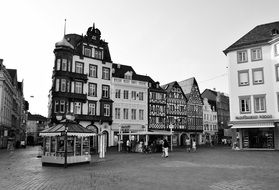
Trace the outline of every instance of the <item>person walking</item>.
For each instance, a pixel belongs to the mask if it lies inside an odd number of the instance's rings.
[[[162,141],[165,143],[163,143],[164,157],[166,157],[167,158],[168,156],[168,152],[169,144],[167,140],[167,137],[164,137],[166,138]]]
[[[129,139],[126,141],[126,144],[127,152],[130,152],[131,150],[131,143]]]
[[[196,143],[195,139],[193,139],[192,146],[193,151],[196,152]]]
[[[186,145],[186,148],[187,152],[190,152],[191,148],[191,143],[190,138],[186,138],[186,143],[185,141]]]

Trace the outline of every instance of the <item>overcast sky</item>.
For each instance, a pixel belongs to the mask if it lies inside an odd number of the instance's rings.
[[[24,80],[24,97],[30,104],[30,112],[47,116],[48,93],[51,87],[51,79],[54,62],[53,50],[56,42],[62,39],[64,27],[64,19],[68,19],[66,33],[85,34],[88,28],[95,22],[95,26],[100,29],[103,39],[108,42],[113,62],[132,66],[138,74],[147,74],[162,85],[174,81],[180,81],[192,77],[196,77],[201,93],[207,88],[228,93],[227,59],[222,51],[248,32],[257,25],[272,22],[279,21],[278,7],[279,1],[272,0],[148,0],[42,0],[9,0],[0,2],[0,58],[4,59],[5,68],[17,69],[19,81]]]

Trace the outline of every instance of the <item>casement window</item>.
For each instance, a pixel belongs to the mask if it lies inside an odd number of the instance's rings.
[[[279,54],[279,43],[278,43],[274,45],[274,50],[275,56],[278,56]]]
[[[66,92],[66,86],[67,88],[66,80],[67,79],[61,79],[61,92]]]
[[[109,92],[110,94],[109,90],[109,86],[105,85],[102,85],[102,97],[105,98],[109,98]]]
[[[137,95],[136,91],[132,91],[131,98],[134,100],[136,100],[136,95]]]
[[[144,110],[140,109],[139,112],[139,120],[143,120],[144,118]]]
[[[240,109],[240,113],[242,114],[251,113],[251,101],[250,96],[241,96],[240,98],[239,96],[239,100],[240,106],[239,104]]]
[[[278,83],[279,79],[279,64],[276,64],[275,67],[276,80]],[[279,47],[278,46],[278,48],[279,48]],[[279,50],[278,49],[278,51],[279,51]]]
[[[61,59],[57,59],[56,62],[56,70],[60,70],[61,66]]]
[[[239,63],[243,63],[248,61],[247,50],[242,50],[244,51],[238,51],[237,54],[237,62]]]
[[[132,120],[136,120],[136,109],[131,109],[131,118]]]
[[[54,112],[57,113],[59,112],[59,101],[57,99],[55,102],[54,108]]]
[[[262,60],[262,49],[260,48],[253,48],[255,49],[251,49],[251,60],[253,61]]]
[[[79,62],[75,62],[75,72],[78,73],[83,74],[83,63]]]
[[[93,83],[89,83],[88,86],[88,96],[97,97],[97,84]]]
[[[254,107],[255,113],[259,113],[266,112],[266,100],[265,95],[256,95],[252,96],[254,97]]]
[[[239,86],[248,86],[249,84],[249,70],[240,70],[242,71],[238,71],[238,76]]]
[[[76,80],[75,85],[75,93],[82,94],[82,82],[77,82]]]
[[[126,109],[125,107],[123,110],[123,119],[128,120],[129,119],[128,115],[129,117],[128,111],[127,107]]]
[[[93,65],[91,63],[89,66],[89,77],[92,77],[97,78],[97,65]]]
[[[115,94],[115,98],[120,98],[121,97],[120,93],[121,95],[121,90],[120,89],[116,89]]]
[[[101,52],[104,52],[100,49],[95,48],[94,51],[95,49],[95,53],[94,57],[97,59],[102,59],[103,58],[102,54],[104,54]]]
[[[90,102],[88,105],[88,115],[96,115],[96,103],[94,102]]]
[[[103,67],[102,70],[102,79],[109,80],[110,80],[110,69],[105,67]]]
[[[277,101],[278,113],[279,111],[279,92],[277,92]]]
[[[115,119],[120,119],[120,108],[115,108]]]
[[[62,59],[62,71],[67,71],[67,67],[68,69],[67,64],[67,59]]]
[[[60,113],[65,113],[65,102],[66,101],[62,100],[60,102]]]
[[[81,102],[74,102],[74,110],[73,108],[74,114],[81,114]]]
[[[264,82],[263,68],[258,68],[256,69],[252,69],[253,77],[253,83],[254,85],[259,84],[263,84]]]
[[[89,47],[84,47],[84,56],[91,57],[92,57],[92,49]]]
[[[55,91],[59,91],[60,83],[60,79],[56,79],[55,90]]]
[[[124,99],[128,99],[129,97],[129,91],[128,90],[124,90]]]
[[[139,94],[139,100],[143,101],[143,92],[139,92],[138,96]]]

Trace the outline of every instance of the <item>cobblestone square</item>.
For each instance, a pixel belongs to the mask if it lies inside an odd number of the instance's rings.
[[[50,189],[54,190],[69,189],[77,189],[81,190],[86,189],[147,189],[184,189],[197,190],[201,189],[216,190],[277,190],[279,186],[278,178],[279,176],[279,167],[277,163],[279,158],[279,152],[275,151],[233,151],[227,147],[201,148],[196,152],[187,153],[183,148],[176,149],[170,153],[169,158],[162,158],[160,154],[156,153],[152,154],[130,153],[119,153],[115,150],[110,150],[104,159],[99,159],[97,155],[93,155],[93,160],[88,164],[70,166],[66,169],[62,167],[42,166],[40,158],[37,158],[38,152],[38,147],[28,147],[25,149],[18,149],[13,152],[9,152],[5,150],[0,150],[0,189],[20,189]]]

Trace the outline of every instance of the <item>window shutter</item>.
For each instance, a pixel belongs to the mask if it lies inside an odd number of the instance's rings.
[[[257,83],[262,83],[263,82],[262,71],[255,71],[254,74],[254,82]]]

